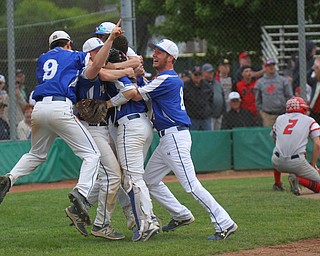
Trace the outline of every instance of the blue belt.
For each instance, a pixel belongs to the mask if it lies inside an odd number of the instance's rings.
[[[67,98],[64,96],[52,96],[52,101],[66,101]],[[36,102],[41,101],[42,101],[44,97],[40,98],[42,97],[38,98],[37,98]],[[49,95],[48,97],[50,97]]]
[[[105,126],[109,125],[105,122],[100,122],[102,123],[94,124],[87,124],[90,126]]]
[[[176,127],[177,131],[189,130],[189,127],[185,126],[178,126]],[[166,130],[168,129],[164,129],[159,131],[158,132],[159,137],[163,137],[166,133]]]
[[[299,158],[299,155],[297,154],[296,155],[292,155],[290,158],[292,159],[290,160],[294,159]],[[281,155],[277,152],[273,153],[279,158],[280,156]]]

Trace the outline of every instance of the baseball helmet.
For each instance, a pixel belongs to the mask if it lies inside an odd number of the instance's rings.
[[[309,108],[309,107],[306,103],[303,98],[299,97],[294,97],[290,99],[289,99],[286,104],[286,112],[289,113],[298,112],[304,114],[306,114]]]

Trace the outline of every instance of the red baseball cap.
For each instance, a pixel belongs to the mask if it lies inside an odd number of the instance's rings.
[[[242,52],[239,56],[239,60],[248,56],[250,56],[248,52],[244,51],[246,52]]]
[[[264,65],[265,67],[270,65],[274,65],[277,63],[273,60],[275,59],[267,59],[264,63]]]

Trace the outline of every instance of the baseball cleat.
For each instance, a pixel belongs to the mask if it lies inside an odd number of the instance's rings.
[[[88,204],[86,200],[78,191],[76,188],[68,194],[68,196],[70,200],[75,206],[75,208],[77,211],[78,216],[88,225],[91,225],[92,223],[86,207]]]
[[[140,239],[142,241],[146,241],[150,239],[150,238],[158,233],[159,233],[160,229],[159,226],[156,225],[152,222],[150,225],[148,230],[142,233],[142,235]]]
[[[272,188],[274,191],[285,191],[285,189],[282,184],[277,184],[275,183]]]
[[[82,235],[87,236],[88,236],[88,233],[85,227],[85,222],[77,215],[77,211],[75,206],[74,205],[67,207],[65,210],[65,212],[67,216],[71,221],[72,223],[69,225],[74,225],[75,227]]]
[[[94,225],[92,230],[91,233],[93,235],[96,237],[107,238],[105,239],[114,240],[121,240],[125,238],[126,237],[122,234],[115,231],[111,225],[107,224],[107,225],[103,227],[99,227],[95,225]]]
[[[293,194],[297,196],[299,196],[301,193],[301,189],[300,189],[298,180],[295,174],[289,174],[288,179],[290,185],[290,189]]]
[[[174,231],[176,229],[185,225],[188,225],[192,223],[193,221],[194,223],[195,218],[192,216],[191,218],[184,220],[177,220],[171,219],[170,222],[166,225],[162,227],[162,231],[165,232]]]
[[[11,187],[11,181],[9,177],[9,174],[7,174],[3,176],[0,176],[0,204],[1,204],[4,198]]]
[[[208,237],[208,240],[213,240],[211,241],[219,240],[223,240],[227,239],[230,235],[234,234],[234,233],[238,228],[237,224],[235,222],[234,224],[225,230],[221,232],[217,232],[212,236]]]

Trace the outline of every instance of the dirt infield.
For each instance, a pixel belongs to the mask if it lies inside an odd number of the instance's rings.
[[[269,255],[276,256],[313,256],[320,255],[320,239],[309,239],[307,240],[303,240],[293,243],[281,245],[259,248],[251,250],[247,250],[238,252],[230,253],[219,254],[219,256],[265,256]],[[197,176],[199,180],[216,179],[225,179],[229,178],[233,179],[238,178],[269,177],[273,177],[273,173],[272,169],[267,171],[228,171],[218,172],[199,174]],[[50,183],[36,183],[24,185],[18,185],[11,188],[10,192],[23,192],[41,190],[49,190],[65,188],[71,188],[75,186],[77,180],[66,180],[58,182]],[[320,199],[320,195],[313,193],[306,189],[302,189],[302,196],[316,199]],[[165,178],[164,182],[176,182],[177,180],[174,175],[170,175]]]

